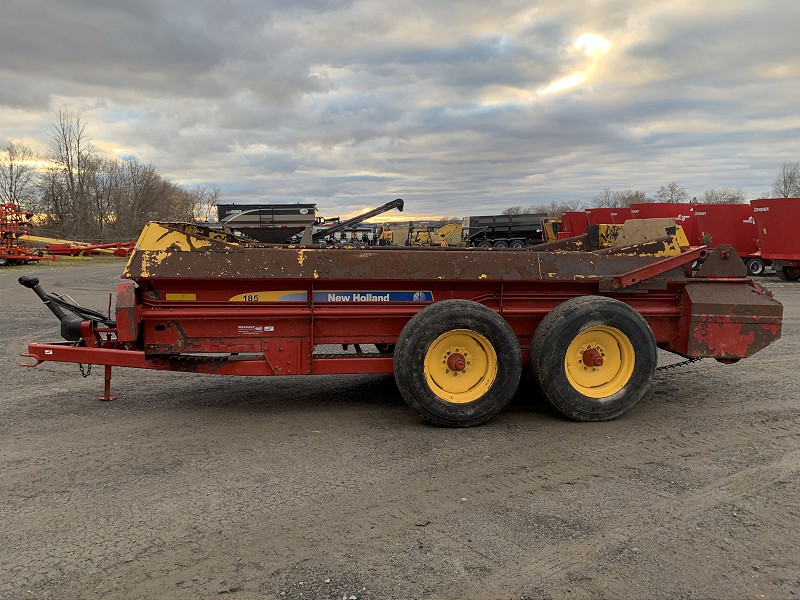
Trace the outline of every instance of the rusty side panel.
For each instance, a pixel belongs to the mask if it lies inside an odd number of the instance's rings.
[[[525,251],[532,252],[543,252],[572,251],[589,251],[594,249],[590,244],[589,236],[585,234],[577,236],[540,244],[526,248]]]
[[[744,358],[752,355],[780,338],[782,305],[770,297],[763,289],[749,285],[720,283],[693,283],[686,286],[686,295],[688,299],[690,316],[686,354],[693,357],[710,357],[728,359]]]
[[[205,228],[151,222],[144,228],[122,276],[139,281],[146,279],[258,279],[412,280],[566,281],[609,279],[659,260],[655,253],[663,255],[666,244],[628,249],[618,256],[603,256],[587,251],[588,235],[541,246],[537,251],[485,251],[473,249],[414,249],[379,247],[314,247],[254,244],[203,234]]]
[[[474,280],[511,281],[607,279],[654,262],[658,258],[643,256],[598,256],[582,252],[491,252],[471,251],[441,252],[437,250],[417,251],[385,251],[381,249],[253,247],[240,252],[192,251],[158,252],[136,250],[131,256],[124,276],[131,279],[295,279],[316,280],[325,279],[348,280]]]
[[[140,319],[141,321],[141,306],[137,302],[136,294],[135,290],[136,286],[134,282],[130,281],[125,281],[117,285],[116,306],[117,339],[121,342],[133,342],[137,339]]]

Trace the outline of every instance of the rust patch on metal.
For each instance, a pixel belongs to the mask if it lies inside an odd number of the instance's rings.
[[[733,358],[744,358],[753,354],[779,339],[781,334],[782,305],[764,293],[747,284],[735,283],[690,283],[685,287],[690,305],[690,314],[688,355],[698,357]]]
[[[115,315],[115,319],[117,324],[117,339],[121,342],[132,342],[137,339],[141,307],[137,302],[135,290],[135,283],[131,281],[128,281],[118,284],[117,289]]]
[[[780,323],[743,323],[735,321],[732,317],[721,317],[714,315],[701,315],[699,322],[693,323],[692,332],[693,345],[691,355],[718,358],[742,358],[750,356],[763,349],[780,338]]]

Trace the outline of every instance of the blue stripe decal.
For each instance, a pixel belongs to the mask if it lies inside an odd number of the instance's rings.
[[[317,303],[336,302],[362,303],[367,302],[433,302],[433,294],[429,291],[314,291],[312,300]],[[280,302],[305,302],[308,298],[304,291],[303,293],[291,293],[279,297]]]

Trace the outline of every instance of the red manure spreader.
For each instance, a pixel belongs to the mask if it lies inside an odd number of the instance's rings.
[[[767,264],[761,255],[753,209],[750,204],[694,204],[692,208],[702,242],[709,246],[714,247],[724,243],[732,246],[743,260],[750,275],[757,276],[763,275]]]
[[[775,198],[755,200],[751,201],[754,215],[762,258],[771,262],[774,270],[779,278],[785,281],[800,281],[800,235],[798,235],[798,226],[800,226],[800,198]]]
[[[520,394],[542,395],[560,412],[574,420],[597,421],[615,418],[630,410],[647,392],[657,367],[657,348],[691,359],[712,358],[728,364],[752,355],[780,338],[782,307],[768,291],[747,278],[746,268],[732,247],[682,246],[674,225],[647,232],[647,221],[627,221],[615,242],[591,227],[584,235],[521,249],[279,245],[258,243],[195,225],[150,222],[143,231],[118,284],[115,311],[109,314],[81,307],[59,295],[45,292],[35,277],[20,277],[21,284],[34,290],[61,322],[62,342],[30,344],[26,355],[35,366],[47,360],[105,366],[104,399],[110,399],[111,368],[124,367],[231,375],[276,376],[373,373],[393,373],[400,392],[410,406],[430,422],[444,426],[472,426],[488,421],[517,394],[522,368],[530,368],[539,391],[520,389]],[[690,269],[694,261],[703,261],[698,271]]]

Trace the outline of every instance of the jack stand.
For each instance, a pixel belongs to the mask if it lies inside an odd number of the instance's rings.
[[[111,375],[112,369],[111,365],[105,365],[104,382],[104,391],[103,395],[98,398],[102,401],[111,401],[116,399],[116,396],[110,394]]]

